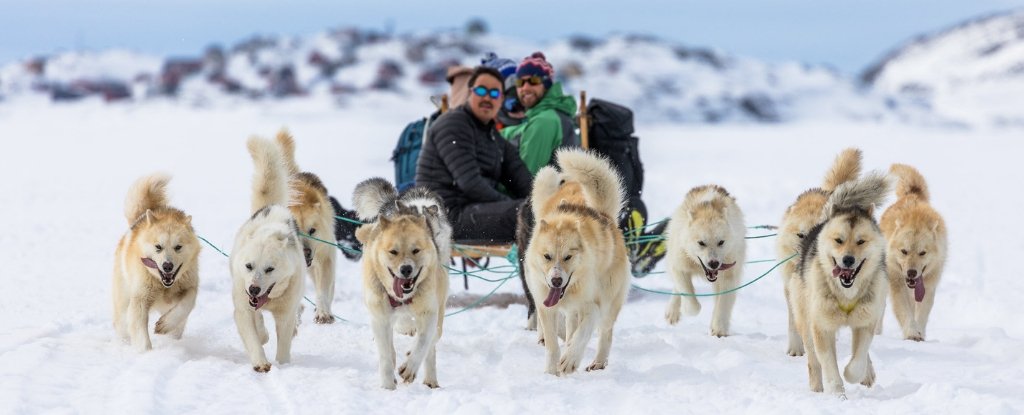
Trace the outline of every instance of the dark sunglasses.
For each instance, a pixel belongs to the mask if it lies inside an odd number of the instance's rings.
[[[501,91],[498,89],[488,89],[483,86],[478,86],[472,89],[473,93],[481,97],[489,96],[494,99],[498,99],[501,95]]]
[[[524,77],[516,79],[516,86],[521,87],[527,83],[534,85],[540,85],[546,80],[542,77],[534,75],[535,76]]]

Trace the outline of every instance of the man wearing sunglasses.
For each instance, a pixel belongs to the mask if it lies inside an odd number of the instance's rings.
[[[469,99],[466,103],[449,111],[437,119],[428,131],[417,162],[416,184],[424,186],[435,192],[443,200],[453,227],[453,239],[477,243],[505,243],[514,240],[517,209],[532,188],[532,177],[515,150],[495,129],[495,118],[502,104],[502,76],[496,69],[481,66],[474,69],[468,81]]]
[[[563,93],[561,84],[554,81],[554,70],[541,52],[535,52],[520,63],[515,74],[515,84],[519,101],[526,109],[526,120],[520,124],[506,127],[502,130],[502,134],[517,147],[520,156],[531,174],[535,174],[542,167],[549,163],[555,150],[561,146],[579,146],[580,142],[575,130],[575,126],[572,118],[578,109],[574,98]]]

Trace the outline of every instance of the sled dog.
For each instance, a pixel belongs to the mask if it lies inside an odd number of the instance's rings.
[[[253,182],[252,215],[238,231],[230,258],[230,269],[233,281],[232,297],[234,305],[234,320],[254,370],[258,372],[268,372],[271,367],[263,349],[269,338],[264,322],[262,311],[269,311],[274,317],[277,339],[277,360],[279,364],[290,363],[292,339],[297,333],[297,326],[304,286],[303,272],[307,266],[297,224],[287,205],[289,198],[289,175],[278,144],[269,140],[254,137],[249,139],[247,145],[255,166]]]
[[[537,174],[531,194],[536,221],[525,259],[526,280],[537,309],[538,323],[546,350],[546,373],[557,375],[573,373],[580,365],[584,351],[596,327],[599,332],[598,354],[586,370],[601,370],[607,366],[615,321],[628,293],[630,268],[623,236],[616,223],[624,198],[621,179],[607,159],[585,150],[568,148],[559,150],[556,156],[562,171],[550,166],[542,168]],[[557,318],[559,313],[565,317],[566,352],[560,356]]]
[[[396,389],[395,371],[396,359],[393,337],[395,331],[416,336],[415,344],[397,373],[406,384],[414,381],[420,366],[424,363],[424,384],[431,388],[439,388],[436,365],[436,345],[441,336],[449,284],[447,271],[444,267],[450,257],[452,229],[440,199],[430,191],[422,188],[413,188],[399,196],[393,185],[382,178],[372,178],[357,185],[353,199],[359,219],[368,222],[357,229],[356,236],[364,246],[363,263],[363,283],[364,299],[371,317],[371,324],[379,356],[379,374],[382,389]]]
[[[852,331],[852,356],[843,373],[847,382],[872,386],[875,381],[875,373],[868,351],[874,335],[875,326],[883,311],[888,286],[885,268],[885,240],[872,215],[873,207],[880,204],[888,192],[888,184],[882,174],[870,173],[861,179],[840,184],[830,195],[823,209],[820,223],[811,229],[802,242],[797,275],[788,281],[795,324],[803,340],[808,362],[809,382],[812,391],[825,391],[845,398],[845,389],[837,367],[836,336],[840,327],[849,326]]]
[[[896,191],[897,201],[885,211],[881,218],[881,229],[888,242],[886,254],[891,299],[893,311],[903,331],[904,338],[923,342],[930,312],[934,303],[936,289],[941,277],[947,253],[947,233],[943,218],[929,203],[929,190],[923,177],[914,167],[895,163],[890,169],[890,174],[897,179]]]
[[[113,274],[113,321],[116,332],[121,339],[130,339],[131,346],[140,351],[152,349],[151,341],[147,331],[150,311],[154,309],[162,314],[155,326],[155,334],[169,334],[176,339],[181,337],[188,318],[195,304],[199,283],[198,268],[199,242],[191,224],[191,216],[169,205],[165,189],[170,177],[163,174],[155,174],[139,178],[129,190],[125,204],[125,213],[130,229],[120,240],[115,253],[115,264]]]
[[[705,185],[694,188],[687,193],[682,204],[674,213],[669,222],[666,239],[668,273],[673,280],[676,292],[694,294],[694,288],[692,279],[702,277],[711,282],[714,292],[723,292],[736,287],[741,279],[745,255],[745,226],[742,212],[731,195],[722,187],[715,185]],[[710,334],[717,337],[723,337],[729,334],[732,310],[735,303],[736,292],[717,296],[710,326]],[[686,316],[698,315],[701,307],[695,296],[675,296],[671,297],[664,316],[670,325],[679,322],[682,308]]]
[[[293,138],[285,129],[278,133],[276,140],[280,148],[290,179],[290,187],[289,208],[298,225],[299,232],[320,239],[329,240],[335,229],[335,210],[329,198],[328,192],[319,177],[312,173],[300,171],[295,161],[295,143]],[[334,322],[331,306],[334,297],[335,277],[334,265],[337,257],[337,251],[335,247],[300,235],[306,263],[316,291],[314,322],[318,324],[329,324]]]

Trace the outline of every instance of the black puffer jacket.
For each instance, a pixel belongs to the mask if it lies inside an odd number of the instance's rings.
[[[428,187],[442,198],[451,216],[455,218],[467,204],[512,200],[509,196],[497,190],[499,183],[516,198],[528,197],[532,184],[532,177],[519,157],[518,152],[494,129],[494,123],[482,124],[472,113],[466,104],[450,110],[440,117],[430,126],[418,159],[415,184]]]

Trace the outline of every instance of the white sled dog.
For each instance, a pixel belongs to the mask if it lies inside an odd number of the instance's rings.
[[[843,373],[847,382],[871,386],[875,383],[875,373],[868,351],[874,335],[875,326],[883,311],[888,288],[885,266],[885,240],[872,215],[873,207],[881,203],[888,192],[888,184],[881,174],[869,173],[864,178],[839,185],[829,197],[821,216],[822,221],[809,231],[802,244],[797,276],[788,281],[795,323],[803,340],[807,356],[810,388],[816,392],[824,391],[845,398],[845,389],[837,367],[836,336],[840,327],[849,326],[852,331],[852,356]]]
[[[295,161],[295,146],[294,139],[285,129],[278,133],[276,140],[280,147],[290,179],[290,187],[289,208],[297,223],[300,232],[321,239],[332,239],[335,226],[335,213],[326,188],[318,176],[312,173],[300,171]],[[335,280],[335,271],[334,266],[337,256],[337,250],[334,246],[307,238],[301,237],[306,263],[316,291],[314,322],[318,324],[331,324],[335,320],[330,307],[334,298]]]
[[[125,204],[125,213],[130,229],[120,240],[116,250],[113,277],[113,321],[116,332],[121,339],[129,339],[132,346],[139,351],[150,350],[152,346],[148,331],[149,312],[154,308],[162,314],[155,326],[155,334],[168,334],[177,339],[181,337],[188,318],[195,304],[199,283],[198,268],[199,242],[191,224],[191,217],[180,210],[169,206],[165,189],[170,177],[161,173],[139,178],[129,190]]]
[[[929,203],[929,190],[923,177],[914,167],[895,163],[890,169],[890,174],[898,180],[896,188],[897,201],[885,211],[881,218],[881,228],[888,241],[886,257],[893,311],[902,329],[905,340],[924,341],[929,315],[934,303],[936,289],[942,273],[947,253],[947,233],[943,218]]]
[[[622,233],[617,226],[617,218],[624,199],[621,179],[608,160],[594,153],[578,149],[561,149],[556,156],[562,171],[550,166],[542,168],[536,176],[531,196],[536,222],[526,255],[526,281],[536,304],[539,326],[547,354],[545,373],[557,375],[574,373],[580,365],[586,347],[596,326],[600,334],[596,357],[586,370],[599,370],[607,367],[615,322],[628,293],[630,266]],[[560,356],[557,317],[558,312],[564,315],[566,323],[566,352]]]
[[[821,212],[829,196],[840,184],[857,179],[860,174],[862,155],[861,150],[854,148],[847,148],[839,154],[826,174],[821,187],[808,189],[798,196],[795,202],[787,208],[780,223],[776,240],[776,251],[780,261],[791,258],[780,267],[787,305],[788,325],[788,344],[787,353],[791,356],[804,356],[803,342],[796,328],[793,317],[788,281],[796,276],[799,260],[795,255],[799,256],[801,243],[811,229],[820,222]]]
[[[723,292],[736,287],[740,281],[745,260],[745,226],[742,212],[731,195],[724,188],[714,185],[705,185],[694,188],[688,192],[682,204],[671,217],[666,234],[666,259],[669,274],[673,280],[677,292],[694,294],[693,278],[705,277],[711,284],[715,292]],[[716,296],[710,327],[710,334],[717,337],[723,337],[729,334],[732,310],[736,299],[736,292]],[[701,307],[695,296],[674,296],[669,301],[665,314],[667,322],[674,325],[679,321],[681,304],[686,316],[698,315]]]
[[[439,388],[436,365],[436,345],[442,334],[449,282],[447,272],[444,267],[450,257],[452,230],[440,199],[430,191],[422,188],[412,188],[400,197],[392,184],[381,178],[372,178],[357,185],[353,198],[360,219],[367,222],[356,231],[356,237],[363,245],[363,283],[364,299],[371,317],[371,324],[378,351],[381,388],[396,389],[395,369],[396,359],[393,337],[395,331],[416,336],[415,344],[397,373],[406,384],[414,381],[420,366],[424,366],[424,384],[431,388]]]
[[[292,339],[296,334],[304,283],[303,274],[306,264],[296,222],[287,206],[289,192],[287,171],[280,150],[276,144],[269,140],[254,137],[249,139],[247,145],[255,166],[253,183],[252,216],[238,231],[230,258],[230,265],[233,282],[232,295],[236,325],[254,370],[258,372],[268,372],[271,367],[263,349],[269,338],[264,322],[262,311],[270,311],[274,318],[277,338],[277,360],[279,364],[290,363]]]

